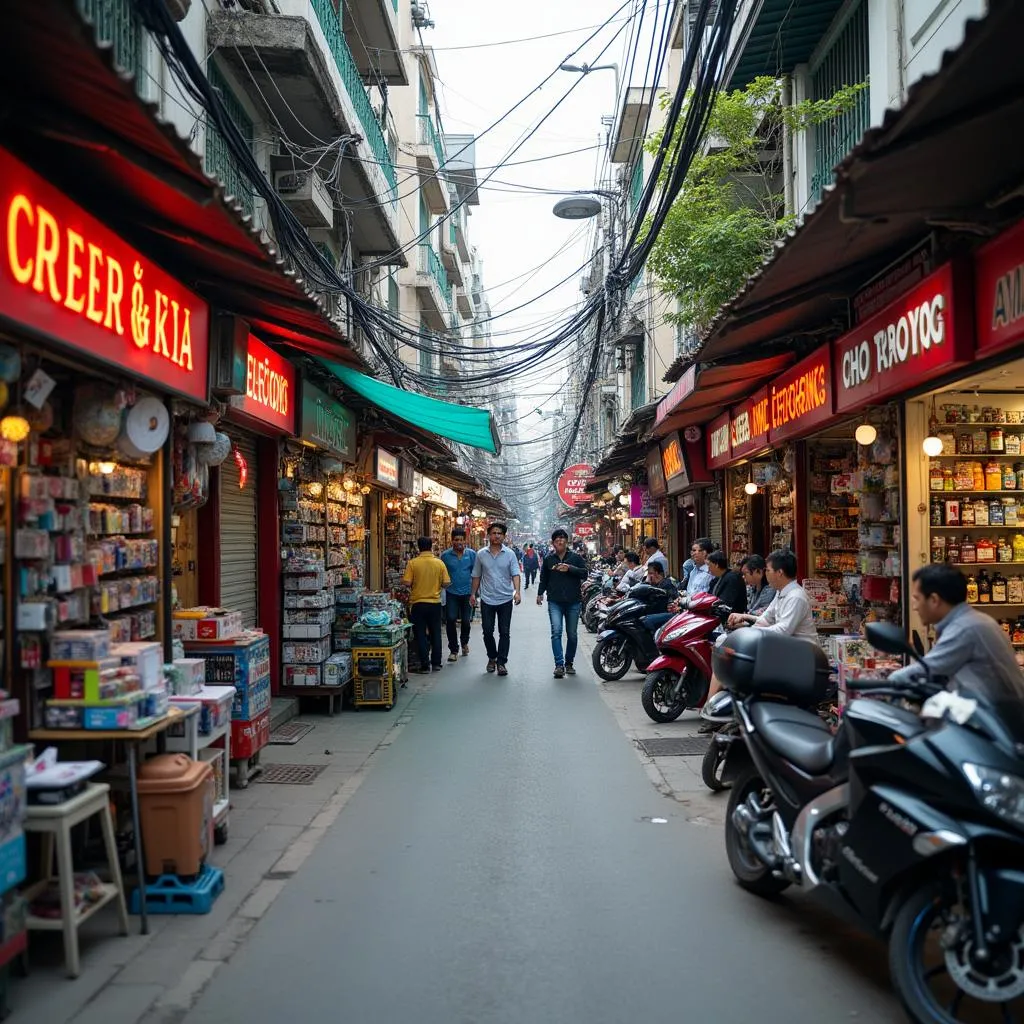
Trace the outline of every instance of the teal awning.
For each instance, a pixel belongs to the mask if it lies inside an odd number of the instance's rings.
[[[320,360],[323,365],[343,384],[390,415],[448,440],[498,454],[502,448],[491,413],[487,410],[443,401],[414,392],[404,390],[368,376],[336,362]]]

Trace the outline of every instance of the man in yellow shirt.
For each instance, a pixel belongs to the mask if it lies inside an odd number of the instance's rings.
[[[411,587],[410,602],[410,616],[419,658],[419,673],[429,673],[431,665],[436,672],[442,669],[442,614],[441,593],[450,583],[450,577],[444,562],[432,553],[432,540],[428,537],[419,537],[417,543],[419,554],[409,561],[403,579]]]

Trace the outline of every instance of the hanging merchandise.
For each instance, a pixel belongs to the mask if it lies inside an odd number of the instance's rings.
[[[114,444],[121,432],[124,405],[118,402],[116,393],[109,387],[96,384],[87,384],[76,387],[74,401],[74,423],[79,437],[88,444],[97,447],[108,447]]]
[[[143,460],[160,450],[167,439],[170,428],[170,415],[164,403],[155,397],[146,396],[138,399],[128,410],[125,416],[122,434],[118,440],[118,447],[127,457],[138,460]]]

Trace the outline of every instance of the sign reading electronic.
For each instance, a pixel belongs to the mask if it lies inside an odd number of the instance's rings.
[[[904,295],[833,343],[836,413],[849,411],[898,393],[942,374],[969,359],[970,340],[969,302],[963,300],[959,276],[953,264],[945,264]]]
[[[588,464],[576,464],[565,469],[558,479],[557,484],[557,491],[564,504],[571,508],[587,499],[586,487],[593,477],[593,467]]]
[[[354,462],[356,453],[355,420],[350,410],[307,381],[303,381],[302,392],[302,404],[301,437],[345,461]]]
[[[0,306],[7,318],[168,390],[205,402],[208,395],[208,352],[209,310],[204,302],[10,154],[0,148]]]
[[[294,366],[264,343],[250,334],[248,341],[246,384],[246,395],[233,399],[232,404],[247,416],[280,429],[287,434],[294,434],[295,412],[296,371]]]

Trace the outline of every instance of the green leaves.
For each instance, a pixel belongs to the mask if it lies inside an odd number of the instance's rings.
[[[850,110],[868,83],[846,86],[828,98],[783,107],[781,80],[760,76],[744,89],[718,94],[701,148],[692,161],[684,183],[659,234],[648,261],[663,291],[679,300],[680,312],[672,317],[702,333],[725,303],[735,296],[796,221],[782,208],[782,149],[785,133],[801,134]],[[657,132],[647,142],[648,151],[655,154],[664,142],[663,133]],[[663,107],[671,101],[666,95],[661,100]]]

